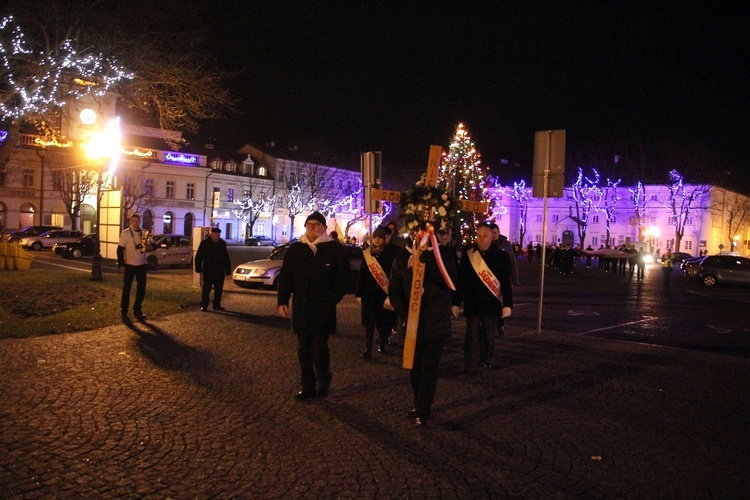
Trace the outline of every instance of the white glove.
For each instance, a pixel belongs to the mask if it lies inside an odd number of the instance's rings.
[[[452,306],[451,308],[451,312],[454,318],[459,318],[459,310],[460,312],[459,306]]]
[[[512,308],[510,307],[503,307],[502,312],[502,318],[506,318],[511,316]]]
[[[358,304],[361,304],[362,300],[362,298],[360,297],[356,297],[356,300]]]

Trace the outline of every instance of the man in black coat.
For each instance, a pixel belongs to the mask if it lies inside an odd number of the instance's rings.
[[[203,240],[200,244],[195,257],[195,273],[203,273],[203,280],[201,302],[201,311],[207,311],[211,289],[214,288],[213,306],[214,310],[222,311],[226,310],[221,305],[221,301],[225,277],[231,275],[231,263],[225,240],[220,238],[221,230],[217,227],[213,227],[209,236]]]
[[[350,268],[346,248],[328,235],[325,217],[317,211],[309,215],[305,222],[305,234],[286,251],[279,278],[277,305],[280,316],[289,318],[289,303],[292,296],[292,328],[298,339],[298,360],[300,365],[302,389],[294,396],[298,400],[308,400],[318,396],[324,397],[328,395],[331,379],[328,337],[336,328],[336,306],[346,293],[349,285]]]
[[[408,416],[415,418],[417,425],[423,425],[431,416],[431,409],[436,391],[439,361],[446,341],[451,334],[451,291],[439,270],[433,250],[430,246],[422,252],[420,258],[425,264],[422,295],[413,365],[409,375],[413,393],[414,409],[408,412]],[[399,316],[404,318],[408,317],[412,280],[411,253],[405,248],[395,257],[389,283],[389,298]],[[451,281],[455,284],[458,278],[452,250],[441,246],[439,252]]]
[[[498,318],[510,317],[513,304],[511,281],[511,268],[506,254],[493,244],[492,232],[488,223],[480,223],[477,228],[477,240],[475,244],[465,248],[460,263],[459,273],[460,285],[453,301],[453,314],[457,317],[459,306],[463,303],[467,322],[464,353],[464,367],[467,372],[474,373],[478,371],[480,361],[485,368],[491,368],[494,351],[494,339],[497,334]]]

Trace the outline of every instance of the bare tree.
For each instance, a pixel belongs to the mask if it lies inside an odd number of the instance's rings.
[[[638,231],[638,242],[643,241],[644,235],[644,229],[646,221],[645,217],[646,205],[646,191],[645,187],[641,181],[637,181],[634,187],[628,189],[630,195],[629,199],[632,204],[634,215],[632,219],[632,225],[636,226]]]
[[[118,176],[121,180],[122,196],[122,227],[127,227],[130,215],[133,213],[139,213],[149,206],[152,199],[155,186],[147,183],[142,170],[129,170]]]
[[[602,194],[599,184],[600,178],[599,174],[595,169],[593,170],[594,176],[591,178],[584,176],[583,169],[579,167],[577,177],[571,188],[572,192],[572,196],[575,204],[577,229],[581,248],[585,248],[585,240],[587,232],[588,219],[591,212],[596,210],[597,204],[601,198]]]
[[[235,200],[235,204],[239,207],[233,211],[234,215],[245,223],[249,230],[249,234],[252,235],[255,223],[262,214],[272,213],[276,203],[276,196],[264,197],[255,201],[252,198],[252,187],[248,196],[243,200]]]
[[[609,178],[606,179],[606,185],[601,190],[601,204],[598,209],[605,214],[606,222],[606,237],[608,242],[610,241],[611,229],[611,225],[614,221],[615,216],[614,214],[618,203],[621,198],[618,192],[618,187],[621,181],[620,179],[613,181]]]
[[[750,220],[750,199],[732,192],[724,191],[722,199],[718,207],[711,211],[718,212],[726,218],[727,226],[727,237],[729,244],[728,248],[733,248],[735,242],[734,237],[740,232],[740,228]]]
[[[71,220],[71,229],[76,230],[79,213],[86,195],[96,189],[98,182],[98,172],[87,165],[70,165],[70,156],[61,154],[47,156],[53,179],[53,189],[58,193]]]
[[[711,188],[707,185],[694,185],[689,187],[685,185],[683,176],[677,170],[673,169],[669,173],[670,182],[669,186],[669,200],[665,207],[671,212],[671,222],[675,230],[675,243],[673,251],[679,251],[685,228],[689,220],[693,209],[698,208],[698,200],[708,193]]]

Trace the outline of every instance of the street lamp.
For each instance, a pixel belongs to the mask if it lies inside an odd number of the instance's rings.
[[[121,148],[120,143],[119,118],[115,118],[108,123],[104,131],[96,132],[91,134],[88,141],[83,146],[84,150],[89,162],[97,167],[97,187],[96,196],[97,200],[96,213],[95,251],[92,260],[91,280],[96,281],[103,280],[102,272],[101,239],[101,226],[100,222],[101,216],[102,182],[102,168],[104,163],[108,161],[108,177],[111,177],[114,173]]]

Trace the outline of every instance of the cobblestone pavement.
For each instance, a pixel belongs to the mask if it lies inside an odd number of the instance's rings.
[[[378,355],[370,362],[360,359],[362,344],[355,299],[348,295],[340,306],[339,331],[331,340],[334,380],[329,398],[298,404],[290,397],[299,388],[294,339],[287,321],[275,316],[275,294],[264,291],[236,293],[229,291],[224,304],[228,313],[187,312],[146,324],[122,325],[90,332],[0,341],[0,450],[0,498],[275,498],[306,497],[393,498],[746,497],[750,488],[749,418],[750,362],[745,358],[515,329],[510,321],[506,337],[499,341],[499,366],[475,376],[462,373],[462,321],[454,322],[454,334],[443,357],[433,420],[419,428],[404,415],[411,406],[407,372],[400,367],[400,354]]]

